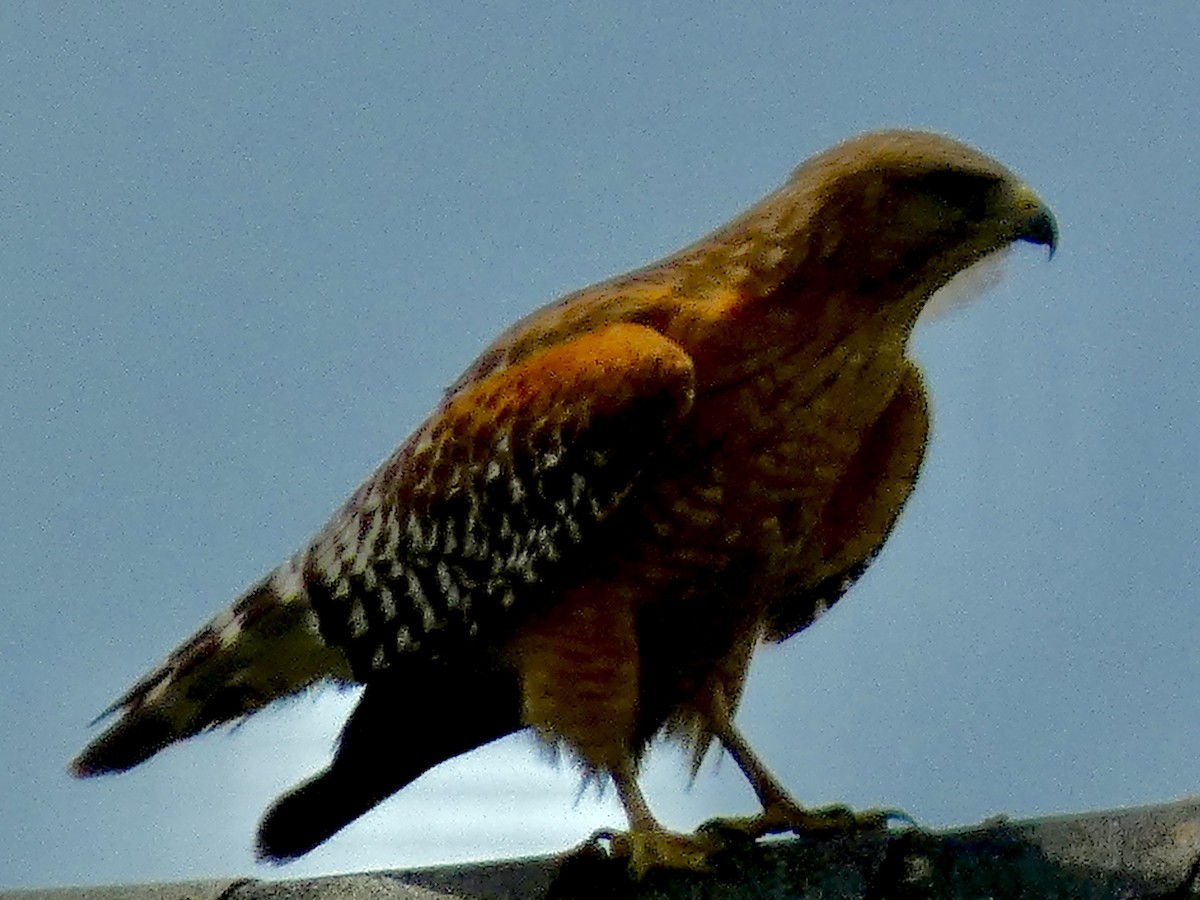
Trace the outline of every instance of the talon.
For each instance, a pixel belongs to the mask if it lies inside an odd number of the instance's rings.
[[[844,805],[833,805],[809,810],[792,802],[782,800],[769,803],[758,815],[713,819],[701,826],[701,831],[730,832],[756,839],[772,834],[790,832],[798,835],[815,836],[830,836],[836,834],[886,830],[893,819],[916,827],[915,821],[906,813],[894,809],[855,811]]]
[[[874,811],[883,818],[883,828],[889,828],[893,822],[912,828],[918,828],[919,826],[916,820],[910,815],[903,810],[895,809],[883,809]]]
[[[578,846],[580,851],[597,851],[609,857],[617,855],[614,848],[619,833],[608,829],[600,829],[593,833]]]
[[[678,869],[696,872],[710,871],[709,857],[725,848],[725,843],[715,834],[683,834],[662,830],[633,830],[625,832],[597,832],[592,839],[603,838],[609,840],[609,856],[627,858],[629,867],[635,878],[640,879],[651,869],[661,868]]]
[[[845,807],[841,807],[852,820],[849,830],[863,831],[888,830],[893,823],[900,824],[913,828],[919,827],[915,819],[906,812],[898,809],[878,809],[864,810],[856,813]]]

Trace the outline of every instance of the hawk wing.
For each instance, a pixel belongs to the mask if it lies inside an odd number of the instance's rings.
[[[681,347],[647,326],[618,322],[564,342],[457,389],[413,438],[368,480],[314,542],[304,560],[304,582],[326,642],[344,648],[357,679],[365,680],[413,654],[440,661],[489,649],[533,608],[554,598],[563,578],[579,578],[590,560],[604,557],[595,542],[598,528],[632,490],[657,449],[665,445],[691,406],[694,390],[693,362]]]

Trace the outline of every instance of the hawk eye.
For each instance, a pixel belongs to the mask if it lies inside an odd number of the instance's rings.
[[[917,180],[917,185],[922,192],[950,208],[964,212],[968,218],[975,220],[981,219],[986,215],[989,193],[1000,179],[986,174],[947,169],[927,173]]]

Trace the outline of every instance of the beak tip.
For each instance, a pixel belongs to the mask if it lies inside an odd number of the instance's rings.
[[[1039,207],[1035,213],[1027,220],[1017,239],[1048,247],[1048,258],[1053,260],[1058,244],[1059,234],[1056,219],[1047,207]]]

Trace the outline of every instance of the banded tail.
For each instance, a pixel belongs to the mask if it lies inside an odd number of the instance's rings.
[[[92,724],[115,714],[119,717],[71,762],[70,772],[80,778],[130,769],[172,744],[225,723],[246,717],[270,703],[326,678],[350,680],[349,666],[343,654],[323,641],[295,561],[289,562],[258,583],[178,648],[107,709]]]

